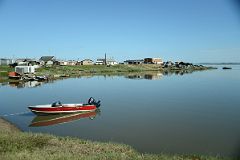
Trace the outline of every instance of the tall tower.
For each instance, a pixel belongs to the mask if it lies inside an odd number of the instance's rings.
[[[105,52],[105,56],[104,65],[107,65],[107,57]]]

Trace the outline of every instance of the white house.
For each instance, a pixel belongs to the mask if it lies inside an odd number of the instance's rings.
[[[105,64],[105,59],[96,59],[98,60],[94,63],[97,65],[101,65]]]
[[[54,56],[43,56],[38,60],[40,61],[40,65],[45,65],[49,66],[53,65],[56,60]]]
[[[33,66],[16,66],[15,68],[15,72],[20,74],[31,73],[35,73],[35,67]]]
[[[67,66],[68,64],[68,62],[66,61],[61,60],[63,61],[59,61],[59,65],[63,66]]]
[[[1,58],[0,61],[0,65],[8,65],[13,63],[13,61],[14,60],[10,59]]]
[[[85,59],[81,61],[80,64],[83,65],[93,65],[94,64],[93,60],[89,59]]]
[[[110,65],[114,65],[119,64],[113,59],[96,59],[98,60],[94,63],[97,65],[104,65],[102,64]],[[105,64],[105,62],[106,62],[106,63]]]
[[[107,59],[106,62],[107,65],[114,65],[119,64],[113,59]]]

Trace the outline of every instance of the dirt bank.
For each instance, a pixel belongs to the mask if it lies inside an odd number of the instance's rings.
[[[0,117],[0,132],[20,132],[21,130],[9,122],[3,118]]]

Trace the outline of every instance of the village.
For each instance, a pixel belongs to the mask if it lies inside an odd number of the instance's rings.
[[[165,62],[160,58],[147,58],[131,60],[126,60],[122,62],[118,62],[112,58],[107,58],[107,55],[105,54],[104,58],[100,58],[95,61],[90,59],[76,60],[60,60],[54,56],[43,56],[38,59],[23,58],[19,59],[0,58],[0,82],[9,82],[13,84],[17,83],[17,86],[38,86],[43,82],[47,82],[59,79],[71,77],[89,76],[106,74],[111,75],[122,73],[124,73],[126,78],[155,79],[162,77],[158,75],[166,75],[170,73],[181,74],[190,73],[197,70],[201,70],[212,69],[201,65],[193,65],[192,63],[178,62],[167,61]],[[144,72],[151,72],[145,75]],[[131,75],[126,75],[126,73],[131,73]],[[162,73],[154,73],[152,72],[160,72]]]
[[[47,66],[50,67],[54,65],[65,66],[87,65],[107,65],[126,64],[160,64],[162,65],[164,63],[162,59],[160,58],[148,58],[133,60],[126,60],[123,62],[118,62],[112,58],[107,58],[106,53],[104,58],[100,58],[95,61],[90,59],[78,60],[62,60],[58,59],[54,56],[43,56],[39,59],[22,58],[18,59],[0,58],[0,65],[9,65],[13,67],[20,66],[34,66],[35,68],[43,66]]]

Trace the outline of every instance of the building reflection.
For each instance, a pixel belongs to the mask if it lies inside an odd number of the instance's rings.
[[[160,72],[147,72],[145,73],[132,73],[124,76],[125,78],[132,79],[142,79],[153,80],[157,80],[162,78],[163,74]]]
[[[121,73],[117,73],[99,74],[85,73],[81,75],[76,76],[70,78],[88,78],[99,77],[103,77],[107,79],[117,77],[124,77],[128,79],[132,79],[139,80],[137,79],[157,80],[161,79],[164,76],[179,75],[181,76],[185,74],[190,74],[194,72],[194,70],[163,70],[165,71],[161,71],[155,72],[157,71],[148,72],[150,71],[145,72],[141,72]],[[12,87],[21,88],[31,88],[40,86],[47,83],[54,83],[55,81],[67,79],[65,78],[59,78],[57,79],[50,79],[43,81],[25,81],[7,82],[0,82],[0,86],[4,86],[8,85]]]
[[[9,86],[19,88],[31,88],[41,86],[43,83],[44,82],[32,81],[23,82],[25,81],[20,81],[18,82],[9,82]]]
[[[190,74],[194,72],[193,70],[165,70],[167,71],[163,71],[162,74],[165,76],[175,75],[179,75]]]

